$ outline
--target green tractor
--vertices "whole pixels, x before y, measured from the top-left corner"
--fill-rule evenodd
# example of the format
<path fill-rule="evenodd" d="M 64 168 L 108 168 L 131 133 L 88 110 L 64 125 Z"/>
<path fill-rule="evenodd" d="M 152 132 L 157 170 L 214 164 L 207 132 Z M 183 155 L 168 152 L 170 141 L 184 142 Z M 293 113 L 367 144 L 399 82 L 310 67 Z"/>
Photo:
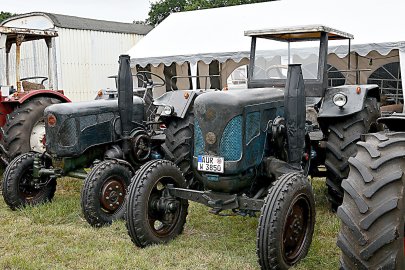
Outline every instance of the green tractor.
<path fill-rule="evenodd" d="M 123 217 L 125 208 L 125 198 L 131 178 L 143 163 L 153 159 L 170 158 L 182 169 L 190 185 L 193 185 L 193 175 L 190 164 L 194 117 L 190 106 L 198 93 L 191 91 L 171 91 L 153 100 L 153 87 L 165 85 L 165 81 L 156 74 L 144 71 L 132 76 L 129 63 L 129 56 L 120 56 L 120 74 L 117 78 L 118 91 L 111 91 L 105 99 L 86 102 L 53 105 L 46 108 L 43 118 L 46 131 L 46 151 L 42 153 L 31 151 L 18 156 L 11 161 L 5 171 L 3 179 L 3 197 L 8 206 L 14 210 L 29 205 L 35 205 L 51 201 L 55 194 L 57 179 L 68 176 L 84 180 L 81 198 L 81 205 L 85 219 L 93 226 L 98 227 L 110 224 L 115 220 Z M 139 88 L 133 88 L 133 80 L 142 86 Z"/>
<path fill-rule="evenodd" d="M 192 165 L 195 180 L 204 188 L 198 190 L 188 186 L 180 168 L 169 160 L 154 160 L 146 163 L 137 171 L 129 187 L 126 211 L 126 225 L 132 241 L 140 247 L 168 242 L 181 233 L 185 225 L 189 200 L 211 207 L 210 213 L 224 216 L 223 210 L 231 210 L 234 214 L 253 216 L 259 215 L 259 225 L 257 231 L 257 253 L 262 269 L 288 269 L 306 256 L 311 243 L 315 221 L 315 208 L 312 188 L 307 178 L 308 173 L 315 174 L 319 165 L 326 165 L 327 170 L 332 170 L 328 177 L 328 184 L 332 189 L 329 194 L 335 199 L 340 193 L 340 181 L 345 177 L 347 160 L 354 152 L 352 144 L 373 125 L 379 113 L 378 106 L 379 88 L 375 85 L 349 85 L 331 88 L 327 87 L 327 56 L 328 40 L 352 39 L 352 35 L 323 26 L 316 25 L 300 27 L 258 30 L 245 32 L 252 40 L 251 54 L 248 77 L 248 90 L 216 91 L 199 95 L 194 101 L 194 136 Z M 318 55 L 315 62 L 300 66 L 302 59 L 296 56 L 308 50 Z M 279 51 L 274 50 L 274 40 L 283 42 L 288 49 L 280 58 Z M 307 121 L 306 107 L 313 107 L 316 113 L 314 122 Z M 300 41 L 315 42 L 317 46 L 303 49 Z M 338 167 L 335 171 L 328 163 Z"/>

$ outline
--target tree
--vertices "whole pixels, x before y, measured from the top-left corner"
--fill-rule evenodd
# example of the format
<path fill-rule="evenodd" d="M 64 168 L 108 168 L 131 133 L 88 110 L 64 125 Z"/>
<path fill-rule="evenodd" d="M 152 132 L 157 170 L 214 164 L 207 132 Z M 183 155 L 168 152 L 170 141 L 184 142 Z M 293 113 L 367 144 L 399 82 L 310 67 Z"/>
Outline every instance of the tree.
<path fill-rule="evenodd" d="M 263 2 L 268 2 L 265 0 L 182 0 L 178 1 L 172 0 L 162 0 L 151 4 L 151 8 L 148 14 L 149 17 L 146 22 L 153 25 L 157 25 L 172 13 L 176 12 L 196 10 L 211 8 L 230 6 Z"/>
<path fill-rule="evenodd" d="M 10 17 L 17 15 L 9 12 L 5 12 L 1 11 L 0 14 L 0 23 L 6 19 Z"/>

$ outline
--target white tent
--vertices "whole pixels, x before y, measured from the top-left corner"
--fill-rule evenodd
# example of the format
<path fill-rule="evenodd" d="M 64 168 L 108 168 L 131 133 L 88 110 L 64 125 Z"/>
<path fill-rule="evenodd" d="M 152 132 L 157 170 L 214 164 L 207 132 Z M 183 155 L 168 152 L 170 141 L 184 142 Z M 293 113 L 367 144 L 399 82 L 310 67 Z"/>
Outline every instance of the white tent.
<path fill-rule="evenodd" d="M 156 68 L 170 65 L 174 62 L 179 66 L 188 61 L 191 67 L 191 73 L 195 75 L 195 64 L 200 63 L 209 64 L 212 60 L 217 60 L 224 65 L 232 66 L 232 70 L 242 63 L 246 65 L 250 46 L 250 39 L 244 36 L 244 31 L 249 30 L 313 24 L 321 24 L 350 33 L 354 35 L 351 50 L 361 56 L 365 56 L 372 52 L 382 56 L 388 56 L 394 49 L 398 52 L 401 65 L 401 73 L 405 75 L 405 32 L 401 27 L 403 23 L 403 13 L 405 9 L 405 2 L 398 0 L 387 0 L 383 1 L 371 0 L 341 0 L 337 1 L 313 0 L 283 0 L 271 2 L 177 13 L 172 14 L 154 29 L 128 52 L 132 59 L 132 66 L 138 65 L 143 66 L 150 64 Z M 345 57 L 348 49 L 339 46 L 330 48 L 330 53 L 334 53 L 340 58 Z M 226 74 L 230 72 L 228 67 Z"/>

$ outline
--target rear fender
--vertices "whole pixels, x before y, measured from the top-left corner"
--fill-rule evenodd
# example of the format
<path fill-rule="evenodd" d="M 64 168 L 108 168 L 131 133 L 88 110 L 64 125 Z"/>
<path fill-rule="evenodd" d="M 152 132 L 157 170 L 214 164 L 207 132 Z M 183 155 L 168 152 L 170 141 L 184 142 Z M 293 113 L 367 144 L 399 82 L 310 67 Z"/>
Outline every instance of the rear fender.
<path fill-rule="evenodd" d="M 2 102 L 7 103 L 22 104 L 28 100 L 37 97 L 42 96 L 59 99 L 63 102 L 71 102 L 71 100 L 65 96 L 62 90 L 55 91 L 53 90 L 33 90 L 35 91 L 23 92 L 17 95 L 16 93 L 9 97 L 5 98 Z"/>
<path fill-rule="evenodd" d="M 366 98 L 371 97 L 376 98 L 378 102 L 380 100 L 379 89 L 378 85 L 346 85 L 342 86 L 329 88 L 326 90 L 324 99 L 321 105 L 318 115 L 318 119 L 320 120 L 323 118 L 333 118 L 347 116 L 352 115 L 363 110 Z M 338 93 L 344 93 L 347 97 L 347 103 L 341 109 L 333 103 L 333 96 Z"/>
<path fill-rule="evenodd" d="M 173 116 L 181 118 L 184 118 L 189 110 L 193 106 L 194 100 L 198 95 L 197 91 L 189 90 L 177 90 L 173 91 L 167 92 L 155 100 L 153 103 L 155 106 L 159 107 L 158 113 L 162 116 Z M 162 111 L 164 106 L 171 106 L 173 109 L 173 113 L 170 115 L 165 115 Z"/>

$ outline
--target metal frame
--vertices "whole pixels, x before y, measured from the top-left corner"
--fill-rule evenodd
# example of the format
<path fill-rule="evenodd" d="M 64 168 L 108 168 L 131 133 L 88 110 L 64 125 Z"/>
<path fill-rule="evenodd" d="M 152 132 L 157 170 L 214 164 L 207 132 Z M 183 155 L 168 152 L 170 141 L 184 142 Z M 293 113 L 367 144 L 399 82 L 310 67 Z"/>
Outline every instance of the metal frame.
<path fill-rule="evenodd" d="M 257 80 L 253 79 L 257 40 L 257 38 L 271 39 L 277 41 L 288 42 L 309 41 L 318 40 L 320 41 L 317 79 L 305 79 L 304 81 L 306 92 L 306 96 L 315 97 L 322 97 L 328 85 L 327 74 L 327 65 L 328 39 L 335 40 L 350 39 L 354 37 L 347 33 L 324 26 L 318 25 L 314 25 L 312 26 L 301 26 L 285 28 L 270 29 L 251 31 L 246 31 L 244 35 L 252 37 L 249 69 L 248 76 L 248 88 L 273 87 L 285 87 L 286 83 L 286 79 L 263 79 Z"/>

